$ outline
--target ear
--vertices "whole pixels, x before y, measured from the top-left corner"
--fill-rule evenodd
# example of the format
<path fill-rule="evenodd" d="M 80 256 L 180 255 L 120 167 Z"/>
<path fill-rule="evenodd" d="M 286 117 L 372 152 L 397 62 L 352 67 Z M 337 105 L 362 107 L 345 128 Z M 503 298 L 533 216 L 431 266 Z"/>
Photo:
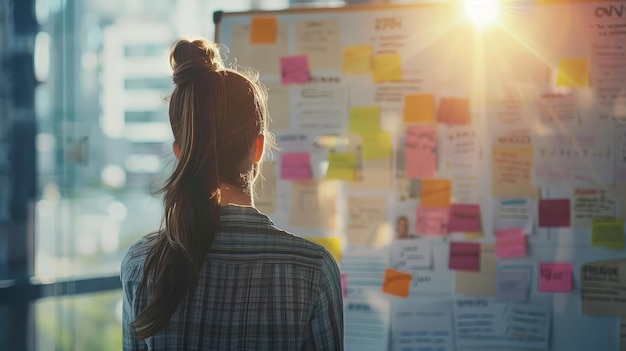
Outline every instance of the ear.
<path fill-rule="evenodd" d="M 254 159 L 254 163 L 259 163 L 261 160 L 263 155 L 264 147 L 264 136 L 263 134 L 259 134 L 256 139 L 255 142 Z"/>
<path fill-rule="evenodd" d="M 179 157 L 179 154 L 180 150 L 177 144 L 175 143 L 177 142 L 173 142 L 172 144 L 173 150 L 173 152 L 175 156 L 178 160 Z"/>

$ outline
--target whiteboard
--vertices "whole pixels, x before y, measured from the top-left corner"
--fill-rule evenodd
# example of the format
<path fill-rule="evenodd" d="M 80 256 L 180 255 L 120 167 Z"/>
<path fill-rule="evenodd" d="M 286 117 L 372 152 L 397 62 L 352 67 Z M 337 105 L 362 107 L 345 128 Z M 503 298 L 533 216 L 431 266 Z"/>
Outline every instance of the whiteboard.
<path fill-rule="evenodd" d="M 592 135 L 596 144 L 606 145 L 613 152 L 609 162 L 584 158 L 583 166 L 567 161 L 553 164 L 567 171 L 568 181 L 543 172 L 557 172 L 546 157 L 541 171 L 533 165 L 533 184 L 538 190 L 537 197 L 528 196 L 535 221 L 528 228 L 527 257 L 517 259 L 497 259 L 496 270 L 521 269 L 531 273 L 530 296 L 549 300 L 552 311 L 548 350 L 620 350 L 620 319 L 616 316 L 587 316 L 581 314 L 580 268 L 583 263 L 624 258 L 626 251 L 591 246 L 590 225 L 543 228 L 537 222 L 538 201 L 542 199 L 571 199 L 574 187 L 610 189 L 625 180 L 618 173 L 620 150 L 614 142 L 615 132 L 625 121 L 626 82 L 625 53 L 619 46 L 626 45 L 626 1 L 584 2 L 541 1 L 533 4 L 510 3 L 502 5 L 497 23 L 479 30 L 470 20 L 464 8 L 456 4 L 357 5 L 332 8 L 302 8 L 285 10 L 214 14 L 217 41 L 229 49 L 225 56 L 230 64 L 258 69 L 262 82 L 270 88 L 270 102 L 279 100 L 280 106 L 270 106 L 274 119 L 271 126 L 283 148 L 267 158 L 277 179 L 272 195 L 277 199 L 269 215 L 278 227 L 305 237 L 339 236 L 344 253 L 353 246 L 348 231 L 352 197 L 381 201 L 386 209 L 383 230 L 389 239 L 375 249 L 387 252 L 393 233 L 396 215 L 408 208 L 411 224 L 415 221 L 415 206 L 421 201 L 399 201 L 396 170 L 403 167 L 396 156 L 405 135 L 407 122 L 403 121 L 404 95 L 431 93 L 439 107 L 443 99 L 466 99 L 469 103 L 470 123 L 478 135 L 477 182 L 471 196 L 480 206 L 482 236 L 475 242 L 492 244 L 495 240 L 497 208 L 502 197 L 493 195 L 493 146 L 532 146 L 534 162 L 541 158 L 537 150 L 551 147 L 556 136 L 573 130 Z M 386 170 L 375 174 L 374 182 L 388 185 L 355 186 L 345 181 L 329 190 L 330 195 L 322 199 L 336 215 L 332 224 L 315 228 L 292 225 L 291 212 L 296 211 L 292 200 L 293 182 L 280 179 L 281 155 L 285 152 L 305 152 L 310 153 L 313 179 L 324 179 L 328 149 L 311 147 L 320 136 L 339 135 L 339 142 L 350 139 L 349 110 L 359 106 L 378 106 L 380 113 L 380 128 L 391 135 L 392 158 L 373 168 Z M 403 299 L 378 294 L 391 303 L 421 302 L 444 298 L 450 301 L 465 295 L 454 293 L 454 273 L 448 267 L 449 241 L 464 241 L 464 235 L 453 233 L 442 238 L 432 238 L 432 264 L 428 285 L 413 280 L 409 296 Z M 374 82 L 370 74 L 351 74 L 342 69 L 343 49 L 361 45 L 370 46 L 373 55 L 400 54 L 402 79 L 397 81 Z M 540 262 L 572 262 L 573 290 L 567 293 L 540 292 L 537 281 Z M 282 84 L 280 58 L 300 54 L 308 51 L 309 80 L 307 84 Z M 275 42 L 271 45 L 254 45 L 250 43 L 251 20 L 257 17 L 275 18 L 277 22 Z M 588 68 L 587 81 L 563 84 L 561 80 L 567 65 L 582 63 Z M 451 176 L 442 171 L 450 162 L 439 143 L 451 127 L 437 122 L 438 146 L 436 164 L 438 177 Z M 624 196 L 617 193 L 613 217 L 624 218 Z M 396 328 L 390 323 L 390 333 L 380 342 L 393 349 Z M 386 262 L 368 265 L 374 277 L 381 273 Z M 301 198 L 301 212 L 318 211 Z M 346 348 L 355 340 L 346 324 Z M 380 294 L 380 281 L 374 280 L 370 287 Z M 614 62 L 601 55 L 606 52 L 616 56 Z M 350 263 L 342 262 L 340 266 L 343 272 Z M 466 350 L 453 344 L 450 349 Z M 308 112 L 321 107 L 317 114 Z"/>

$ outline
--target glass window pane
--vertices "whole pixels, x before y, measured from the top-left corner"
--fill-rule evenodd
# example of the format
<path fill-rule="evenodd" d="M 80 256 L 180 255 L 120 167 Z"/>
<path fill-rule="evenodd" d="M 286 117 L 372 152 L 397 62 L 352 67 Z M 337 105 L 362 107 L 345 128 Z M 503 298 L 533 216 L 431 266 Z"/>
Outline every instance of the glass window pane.
<path fill-rule="evenodd" d="M 226 7 L 215 1 L 161 1 L 135 0 L 51 1 L 36 0 L 41 31 L 36 50 L 38 78 L 43 81 L 36 90 L 36 110 L 38 121 L 37 149 L 38 199 L 34 205 L 36 242 L 35 275 L 43 280 L 58 277 L 116 273 L 129 246 L 141 236 L 158 229 L 162 217 L 160 198 L 150 194 L 165 181 L 174 160 L 171 150 L 172 138 L 165 99 L 173 88 L 167 64 L 169 45 L 176 37 L 213 36 L 212 13 L 217 10 L 246 10 L 250 8 L 251 0 L 230 0 Z"/>
<path fill-rule="evenodd" d="M 58 351 L 83 350 L 98 351 L 121 350 L 122 340 L 122 328 L 121 323 L 122 299 L 121 291 L 43 299 L 35 302 L 36 351 Z"/>

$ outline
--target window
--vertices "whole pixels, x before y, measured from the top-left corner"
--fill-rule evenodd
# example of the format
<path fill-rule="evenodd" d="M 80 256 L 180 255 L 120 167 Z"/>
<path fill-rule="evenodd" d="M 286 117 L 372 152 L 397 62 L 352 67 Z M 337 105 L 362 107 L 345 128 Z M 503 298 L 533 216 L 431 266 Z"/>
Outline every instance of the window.
<path fill-rule="evenodd" d="M 212 13 L 217 10 L 248 10 L 251 0 L 232 0 L 226 6 L 214 1 L 97 0 L 93 1 L 0 0 L 0 55 L 7 64 L 0 67 L 0 240 L 0 247 L 10 254 L 0 258 L 0 350 L 116 350 L 121 348 L 121 299 L 119 265 L 129 246 L 140 237 L 158 228 L 161 220 L 161 199 L 151 194 L 164 180 L 173 161 L 166 97 L 173 87 L 166 62 L 166 54 L 173 39 L 180 36 L 213 36 Z M 10 81 L 6 70 L 10 70 L 14 76 Z M 35 86 L 33 76 L 40 82 Z"/>

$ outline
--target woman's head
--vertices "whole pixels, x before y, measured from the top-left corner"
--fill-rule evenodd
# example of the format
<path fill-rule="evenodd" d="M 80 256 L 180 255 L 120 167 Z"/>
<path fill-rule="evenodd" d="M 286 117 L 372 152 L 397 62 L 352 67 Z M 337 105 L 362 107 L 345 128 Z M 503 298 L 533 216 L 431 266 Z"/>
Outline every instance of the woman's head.
<path fill-rule="evenodd" d="M 174 138 L 174 152 L 178 160 L 172 173 L 161 190 L 164 194 L 164 227 L 154 236 L 146 259 L 139 293 L 150 301 L 134 320 L 135 337 L 142 339 L 153 335 L 165 326 L 180 303 L 193 294 L 206 254 L 211 247 L 218 231 L 221 199 L 220 186 L 227 183 L 250 191 L 266 144 L 273 142 L 267 131 L 268 116 L 265 91 L 255 76 L 242 74 L 234 70 L 225 68 L 216 45 L 204 39 L 192 40 L 178 40 L 172 46 L 169 59 L 173 73 L 174 89 L 170 98 L 169 115 Z"/>
<path fill-rule="evenodd" d="M 170 60 L 175 88 L 170 98 L 169 114 L 174 138 L 174 147 L 178 162 L 177 169 L 192 167 L 198 177 L 215 177 L 217 181 L 208 184 L 213 192 L 218 191 L 219 183 L 224 182 L 249 188 L 254 178 L 255 166 L 262 157 L 267 131 L 268 116 L 266 104 L 267 98 L 265 90 L 257 81 L 257 77 L 250 74 L 246 75 L 224 67 L 217 45 L 207 40 L 178 40 L 172 45 Z"/>

